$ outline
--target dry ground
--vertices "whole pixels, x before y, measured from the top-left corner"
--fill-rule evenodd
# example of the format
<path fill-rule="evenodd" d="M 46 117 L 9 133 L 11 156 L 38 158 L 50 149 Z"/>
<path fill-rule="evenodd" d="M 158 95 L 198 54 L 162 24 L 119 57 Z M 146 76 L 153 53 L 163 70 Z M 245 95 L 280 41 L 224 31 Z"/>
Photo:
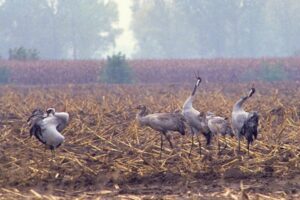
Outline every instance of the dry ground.
<path fill-rule="evenodd" d="M 192 86 L 170 85 L 160 86 L 156 85 L 148 86 L 98 86 L 94 85 L 38 87 L 4 86 L 0 88 L 0 199 L 32 198 L 55 199 L 92 199 L 96 198 L 110 199 L 114 198 L 125 199 L 236 199 L 240 198 L 261 199 L 300 199 L 300 136 L 300 94 L 299 83 L 271 85 L 256 83 L 257 92 L 249 101 L 245 107 L 249 110 L 257 110 L 261 115 L 259 139 L 251 146 L 250 158 L 244 153 L 238 157 L 234 151 L 237 143 L 235 138 L 228 138 L 229 147 L 223 151 L 221 155 L 216 154 L 216 140 L 208 150 L 205 146 L 201 157 L 195 147 L 191 158 L 187 157 L 191 141 L 189 135 L 182 137 L 175 132 L 172 139 L 176 147 L 172 149 L 165 143 L 162 159 L 159 157 L 160 143 L 159 134 L 148 128 L 140 128 L 135 124 L 136 104 L 146 104 L 152 112 L 168 112 L 180 108 L 190 92 Z M 43 146 L 34 138 L 28 139 L 29 134 L 26 119 L 35 107 L 44 108 L 55 107 L 57 111 L 66 111 L 70 113 L 70 123 L 63 132 L 66 139 L 64 144 L 57 150 L 55 160 L 51 160 L 51 153 L 44 150 Z M 212 111 L 217 114 L 230 117 L 232 106 L 237 99 L 247 92 L 248 84 L 218 86 L 208 83 L 201 85 L 194 107 L 202 111 Z M 243 151 L 245 152 L 245 142 L 243 142 Z"/>

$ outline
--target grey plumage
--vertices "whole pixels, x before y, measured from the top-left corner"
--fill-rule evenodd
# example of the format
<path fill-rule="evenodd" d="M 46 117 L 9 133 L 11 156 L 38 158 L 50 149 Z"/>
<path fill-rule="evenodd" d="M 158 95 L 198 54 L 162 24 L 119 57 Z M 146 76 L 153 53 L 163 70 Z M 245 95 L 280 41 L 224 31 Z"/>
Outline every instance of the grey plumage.
<path fill-rule="evenodd" d="M 138 105 L 137 109 L 141 110 L 137 113 L 136 118 L 140 126 L 146 126 L 150 127 L 155 130 L 160 132 L 161 134 L 161 151 L 162 153 L 163 141 L 163 134 L 168 141 L 172 149 L 173 145 L 170 139 L 169 135 L 166 134 L 170 131 L 173 131 L 178 132 L 182 135 L 185 135 L 185 130 L 184 117 L 179 113 L 158 113 L 148 114 L 147 108 L 142 105 Z"/>
<path fill-rule="evenodd" d="M 232 125 L 234 132 L 236 135 L 238 139 L 238 149 L 240 153 L 240 138 L 245 137 L 247 141 L 247 145 L 248 155 L 249 153 L 249 146 L 257 137 L 258 133 L 259 117 L 257 112 L 246 112 L 242 107 L 244 102 L 249 98 L 255 93 L 255 89 L 253 88 L 252 87 L 247 96 L 243 97 L 239 100 L 237 101 L 233 107 L 232 116 Z"/>
<path fill-rule="evenodd" d="M 231 135 L 229 136 L 233 137 L 233 132 L 229 122 L 228 119 L 223 117 L 217 116 L 213 113 L 209 112 L 207 112 L 206 117 L 208 122 L 208 126 L 212 134 L 212 135 L 217 137 L 218 145 L 218 152 L 220 152 L 220 145 L 218 137 L 219 137 L 219 134 L 224 137 L 225 141 L 225 147 L 224 147 L 225 149 L 227 145 L 226 140 L 226 135 Z"/>
<path fill-rule="evenodd" d="M 206 116 L 205 114 L 193 108 L 193 102 L 197 88 L 200 85 L 201 79 L 200 77 L 197 77 L 197 81 L 193 89 L 192 94 L 188 98 L 183 105 L 182 113 L 189 126 L 191 130 L 192 136 L 192 143 L 189 155 L 191 155 L 191 153 L 194 143 L 194 135 L 196 135 L 198 140 L 200 152 L 201 155 L 201 142 L 198 133 L 202 133 L 206 139 L 206 144 L 209 145 L 211 141 L 211 132 L 209 129 L 207 121 Z"/>
<path fill-rule="evenodd" d="M 34 109 L 31 116 L 27 119 L 27 122 L 30 127 L 30 137 L 32 137 L 34 135 L 41 143 L 45 144 L 45 141 L 43 141 L 42 136 L 42 131 L 40 126 L 39 125 L 40 122 L 46 117 L 46 113 L 44 113 L 41 109 L 37 108 L 38 109 Z"/>
<path fill-rule="evenodd" d="M 65 138 L 64 137 L 60 132 L 61 131 L 65 128 L 69 120 L 69 114 L 65 112 L 57 112 L 52 108 L 48 108 L 45 114 L 41 109 L 35 109 L 32 113 L 32 115 L 28 118 L 27 122 L 30 127 L 30 137 L 35 136 L 41 143 L 45 144 L 45 146 L 53 151 L 57 148 L 63 143 Z"/>
<path fill-rule="evenodd" d="M 255 138 L 256 139 L 257 139 L 258 131 L 257 129 L 258 127 L 259 116 L 258 116 L 257 112 L 250 112 L 248 118 L 245 122 L 241 130 L 241 135 L 242 135 L 246 138 L 248 143 L 247 142 L 248 147 L 247 145 L 248 152 L 249 150 L 249 144 L 252 144 Z"/>

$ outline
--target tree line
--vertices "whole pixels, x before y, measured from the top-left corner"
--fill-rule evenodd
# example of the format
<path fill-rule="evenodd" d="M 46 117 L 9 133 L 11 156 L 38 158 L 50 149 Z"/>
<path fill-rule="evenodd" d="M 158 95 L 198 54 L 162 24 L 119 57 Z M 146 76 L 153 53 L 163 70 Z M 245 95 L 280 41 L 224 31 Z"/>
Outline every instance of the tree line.
<path fill-rule="evenodd" d="M 137 50 L 131 57 L 136 58 L 202 58 L 225 57 L 272 57 L 296 55 L 300 54 L 300 24 L 300 3 L 294 0 L 175 0 L 133 0 L 131 28 L 137 41 Z M 102 57 L 109 49 L 115 45 L 115 38 L 123 32 L 116 25 L 118 21 L 118 11 L 116 2 L 111 0 L 4 0 L 0 6 L 0 56 L 4 57 L 11 51 L 10 55 L 20 49 L 31 54 L 33 52 L 43 59 L 88 59 Z"/>
<path fill-rule="evenodd" d="M 114 43 L 115 37 L 121 32 L 112 26 L 118 19 L 118 13 L 115 3 L 111 1 L 107 2 L 103 0 L 40 0 L 6 0 L 0 7 L 0 55 L 5 55 L 8 49 L 12 49 L 22 47 L 26 49 L 38 49 L 40 58 L 47 59 L 63 59 L 67 58 L 76 59 L 89 59 L 108 50 L 110 45 Z"/>
<path fill-rule="evenodd" d="M 300 1 L 291 0 L 196 0 L 144 1 L 135 1 L 132 28 L 139 45 L 139 50 L 136 56 L 141 57 L 193 58 L 228 57 L 261 57 L 266 56 L 270 57 L 298 55 L 300 52 L 300 27 L 299 23 L 300 17 Z"/>

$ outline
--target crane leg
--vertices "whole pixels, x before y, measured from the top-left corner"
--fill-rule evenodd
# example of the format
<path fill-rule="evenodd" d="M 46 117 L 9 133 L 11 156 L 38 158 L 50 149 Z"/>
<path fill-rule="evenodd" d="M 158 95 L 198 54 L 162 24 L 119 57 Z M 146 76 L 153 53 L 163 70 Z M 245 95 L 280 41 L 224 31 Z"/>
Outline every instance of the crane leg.
<path fill-rule="evenodd" d="M 248 141 L 247 144 L 248 156 L 248 158 L 250 154 L 249 151 L 250 145 Z"/>
<path fill-rule="evenodd" d="M 173 149 L 173 145 L 170 138 L 170 135 L 167 135 L 167 133 L 164 133 L 165 136 L 169 143 L 171 148 Z"/>
<path fill-rule="evenodd" d="M 55 150 L 53 149 L 51 149 L 52 156 L 52 160 L 56 159 L 55 158 Z"/>
<path fill-rule="evenodd" d="M 225 141 L 225 145 L 221 151 L 222 153 L 227 147 L 227 140 L 226 135 L 223 135 L 224 141 Z"/>
<path fill-rule="evenodd" d="M 199 151 L 200 157 L 202 154 L 202 149 L 201 142 L 198 134 L 197 137 L 199 147 Z"/>
<path fill-rule="evenodd" d="M 217 133 L 216 136 L 218 147 L 218 154 L 220 154 L 220 144 L 219 135 Z"/>
<path fill-rule="evenodd" d="M 228 148 L 227 147 L 227 140 L 226 135 L 223 136 L 225 143 L 224 149 Z"/>
<path fill-rule="evenodd" d="M 191 155 L 192 150 L 194 143 L 194 133 L 192 133 L 192 142 L 189 154 L 189 158 Z"/>
<path fill-rule="evenodd" d="M 161 144 L 160 157 L 161 159 L 163 147 L 163 134 L 161 132 Z"/>
<path fill-rule="evenodd" d="M 43 162 L 46 156 L 47 145 L 45 145 L 43 156 L 42 160 Z"/>
<path fill-rule="evenodd" d="M 54 165 L 55 159 L 55 151 L 52 147 L 51 149 L 52 157 L 50 167 L 51 165 L 51 169 Z"/>
<path fill-rule="evenodd" d="M 180 138 L 181 144 L 181 149 L 183 149 L 184 145 L 184 138 L 182 137 Z"/>
<path fill-rule="evenodd" d="M 238 154 L 240 154 L 240 138 L 238 136 Z"/>

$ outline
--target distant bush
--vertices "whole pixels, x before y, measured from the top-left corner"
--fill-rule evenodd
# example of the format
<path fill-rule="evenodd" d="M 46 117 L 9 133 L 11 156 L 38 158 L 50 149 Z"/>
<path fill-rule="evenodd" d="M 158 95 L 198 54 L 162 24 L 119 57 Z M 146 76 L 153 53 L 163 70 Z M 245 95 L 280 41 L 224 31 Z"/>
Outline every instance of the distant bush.
<path fill-rule="evenodd" d="M 245 81 L 257 80 L 264 81 L 272 82 L 277 81 L 283 81 L 288 79 L 289 78 L 289 74 L 288 73 L 285 69 L 281 63 L 270 63 L 264 62 L 262 63 L 261 63 L 258 69 L 254 71 L 255 70 L 247 70 L 242 76 L 242 80 Z"/>
<path fill-rule="evenodd" d="M 0 84 L 5 84 L 9 83 L 10 79 L 10 73 L 11 75 L 10 70 L 8 67 L 2 66 L 0 68 Z"/>
<path fill-rule="evenodd" d="M 132 83 L 133 81 L 132 75 L 132 71 L 127 61 L 126 62 L 126 57 L 123 53 L 120 53 L 116 54 L 111 55 L 113 56 L 108 56 L 106 62 L 101 71 L 100 77 L 100 81 L 102 82 L 109 83 Z"/>
<path fill-rule="evenodd" d="M 27 49 L 23 47 L 18 47 L 20 48 L 9 49 L 9 59 L 12 60 L 38 60 L 39 58 L 39 52 L 35 49 Z"/>
<path fill-rule="evenodd" d="M 259 76 L 261 80 L 270 81 L 270 82 L 277 81 L 283 81 L 288 79 L 288 74 L 285 70 L 282 64 L 278 63 L 273 64 L 263 63 L 259 72 Z"/>
<path fill-rule="evenodd" d="M 294 56 L 299 57 L 300 55 L 300 50 L 299 49 L 295 51 L 294 52 L 292 56 Z"/>

